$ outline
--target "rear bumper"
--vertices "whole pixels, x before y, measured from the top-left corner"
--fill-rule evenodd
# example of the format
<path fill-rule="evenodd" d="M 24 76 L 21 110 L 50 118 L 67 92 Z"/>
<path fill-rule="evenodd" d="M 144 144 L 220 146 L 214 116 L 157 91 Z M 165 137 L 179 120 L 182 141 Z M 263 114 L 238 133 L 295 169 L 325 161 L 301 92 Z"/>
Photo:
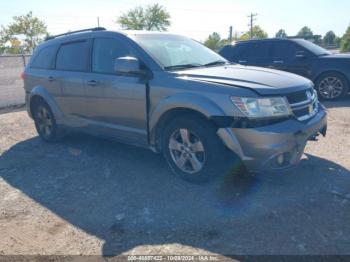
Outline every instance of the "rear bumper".
<path fill-rule="evenodd" d="M 249 171 L 255 172 L 288 169 L 298 164 L 304 151 L 307 141 L 313 139 L 319 134 L 326 135 L 327 125 L 327 114 L 324 108 L 321 106 L 317 114 L 311 119 L 306 122 L 301 122 L 294 119 L 290 119 L 283 122 L 262 127 L 256 128 L 220 128 L 217 133 L 226 146 L 239 156 Z"/>

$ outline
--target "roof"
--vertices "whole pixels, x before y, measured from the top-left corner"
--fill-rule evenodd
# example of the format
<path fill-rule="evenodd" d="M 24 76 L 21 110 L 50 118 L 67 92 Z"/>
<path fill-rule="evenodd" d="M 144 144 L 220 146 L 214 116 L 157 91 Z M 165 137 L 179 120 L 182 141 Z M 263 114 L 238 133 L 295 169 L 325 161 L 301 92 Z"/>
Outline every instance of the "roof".
<path fill-rule="evenodd" d="M 262 42 L 279 41 L 288 41 L 301 40 L 305 40 L 301 38 L 266 38 L 264 39 L 258 39 L 242 40 L 237 41 L 234 43 L 238 43 L 253 42 Z"/>

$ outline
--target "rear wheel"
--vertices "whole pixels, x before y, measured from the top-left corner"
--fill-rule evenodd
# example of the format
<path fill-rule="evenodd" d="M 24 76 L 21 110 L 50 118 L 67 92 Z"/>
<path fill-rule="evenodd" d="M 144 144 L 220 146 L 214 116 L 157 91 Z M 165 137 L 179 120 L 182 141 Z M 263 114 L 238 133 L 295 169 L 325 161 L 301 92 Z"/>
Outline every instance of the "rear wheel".
<path fill-rule="evenodd" d="M 36 129 L 39 135 L 44 141 L 49 142 L 54 142 L 58 140 L 62 136 L 58 129 L 54 116 L 49 106 L 43 101 L 38 101 L 35 106 L 34 109 L 34 120 Z"/>
<path fill-rule="evenodd" d="M 164 156 L 173 172 L 175 174 L 185 180 L 196 183 L 206 182 L 211 179 L 219 176 L 223 174 L 225 169 L 224 166 L 227 150 L 217 136 L 215 127 L 205 120 L 195 115 L 191 115 L 187 117 L 176 118 L 167 125 L 164 130 L 162 140 L 162 147 Z"/>
<path fill-rule="evenodd" d="M 332 73 L 327 73 L 323 75 L 318 79 L 316 83 L 316 87 L 319 97 L 324 100 L 335 100 L 340 98 L 346 95 L 349 89 L 348 83 L 346 79 L 343 75 L 340 74 L 335 72 L 330 72 Z"/>

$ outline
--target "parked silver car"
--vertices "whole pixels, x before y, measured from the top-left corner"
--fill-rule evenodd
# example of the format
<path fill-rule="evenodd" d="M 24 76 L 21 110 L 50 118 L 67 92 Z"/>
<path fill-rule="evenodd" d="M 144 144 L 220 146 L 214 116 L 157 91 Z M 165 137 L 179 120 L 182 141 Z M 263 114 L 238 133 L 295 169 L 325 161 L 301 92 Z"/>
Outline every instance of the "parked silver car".
<path fill-rule="evenodd" d="M 174 173 L 189 181 L 198 182 L 206 181 L 221 174 L 227 170 L 227 157 L 237 157 L 248 170 L 254 171 L 283 169 L 296 165 L 300 159 L 307 141 L 316 137 L 319 133 L 326 134 L 327 123 L 325 110 L 319 102 L 311 81 L 296 75 L 280 71 L 231 64 L 222 57 L 195 41 L 185 37 L 168 33 L 142 32 L 113 32 L 100 28 L 96 28 L 60 35 L 47 40 L 37 48 L 23 75 L 29 116 L 34 119 L 37 130 L 42 139 L 49 142 L 56 141 L 70 129 L 79 130 L 112 138 L 128 143 L 149 148 L 156 152 L 162 152 Z"/>

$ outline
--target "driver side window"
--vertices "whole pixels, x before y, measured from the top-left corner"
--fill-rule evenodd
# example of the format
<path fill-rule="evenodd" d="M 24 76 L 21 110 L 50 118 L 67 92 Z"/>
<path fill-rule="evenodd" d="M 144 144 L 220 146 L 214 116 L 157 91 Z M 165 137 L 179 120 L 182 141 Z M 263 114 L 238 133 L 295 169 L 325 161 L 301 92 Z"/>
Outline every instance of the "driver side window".
<path fill-rule="evenodd" d="M 133 56 L 132 50 L 122 42 L 116 39 L 110 38 L 94 38 L 92 57 L 92 72 L 95 73 L 114 74 L 114 65 L 116 58 L 127 56 Z"/>

